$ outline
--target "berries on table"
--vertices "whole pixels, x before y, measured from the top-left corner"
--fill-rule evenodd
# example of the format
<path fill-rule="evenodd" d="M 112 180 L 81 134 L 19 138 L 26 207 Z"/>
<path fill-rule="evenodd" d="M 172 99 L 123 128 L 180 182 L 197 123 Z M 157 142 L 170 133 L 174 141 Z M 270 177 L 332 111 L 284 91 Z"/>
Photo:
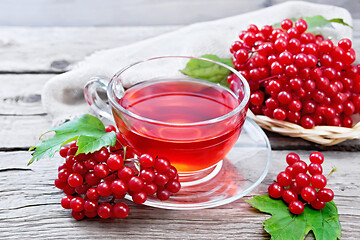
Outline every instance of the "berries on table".
<path fill-rule="evenodd" d="M 172 165 L 168 159 L 150 155 L 145 153 L 138 156 L 134 155 L 135 150 L 130 148 L 120 134 L 117 133 L 117 138 L 121 140 L 121 149 L 108 147 L 104 147 L 97 151 L 91 154 L 79 154 L 75 156 L 77 149 L 76 142 L 63 146 L 60 150 L 60 156 L 64 158 L 65 162 L 58 169 L 58 177 L 54 182 L 56 187 L 60 189 L 66 194 L 61 200 L 61 206 L 65 209 L 72 209 L 71 215 L 74 219 L 80 220 L 86 217 L 89 218 L 97 217 L 104 218 L 123 218 L 129 215 L 129 208 L 127 204 L 120 201 L 125 198 L 126 194 L 131 195 L 133 202 L 139 204 L 143 203 L 152 195 L 162 201 L 169 199 L 174 194 L 180 191 L 181 186 L 176 168 Z M 107 126 L 106 132 L 116 131 L 115 126 Z M 111 149 L 116 150 L 112 153 Z M 124 158 L 124 152 L 127 152 Z"/>
<path fill-rule="evenodd" d="M 248 81 L 251 91 L 249 107 L 256 115 L 264 115 L 277 120 L 283 120 L 300 125 L 305 128 L 310 129 L 318 125 L 326 125 L 346 127 L 352 127 L 352 115 L 360 112 L 360 66 L 353 65 L 356 56 L 350 39 L 343 38 L 336 44 L 329 39 L 325 39 L 320 35 L 316 36 L 311 33 L 306 33 L 307 25 L 305 20 L 299 19 L 294 22 L 289 19 L 284 19 L 278 29 L 268 25 L 259 28 L 253 24 L 246 29 L 240 32 L 239 37 L 230 47 L 234 66 Z M 227 78 L 231 89 L 235 90 L 240 83 L 237 77 L 231 75 Z"/>
<path fill-rule="evenodd" d="M 290 202 L 289 207 L 290 212 L 297 215 L 302 213 L 304 210 L 304 205 L 301 201 L 297 200 L 293 200 L 295 201 Z"/>
<path fill-rule="evenodd" d="M 322 153 L 316 152 L 311 153 L 309 157 L 310 163 L 308 166 L 306 162 L 301 160 L 298 154 L 291 152 L 286 157 L 286 161 L 288 165 L 284 171 L 280 172 L 277 176 L 277 181 L 271 184 L 268 188 L 268 192 L 271 197 L 277 199 L 281 198 L 285 203 L 289 204 L 289 211 L 296 215 L 301 214 L 304 210 L 304 206 L 308 205 L 317 210 L 321 210 L 325 207 L 326 203 L 332 201 L 334 197 L 333 191 L 329 188 L 325 188 L 327 183 L 327 178 L 322 174 L 323 170 L 321 165 L 324 161 L 324 157 Z"/>
<path fill-rule="evenodd" d="M 282 185 L 281 187 L 281 185 L 277 183 L 274 183 L 270 185 L 268 189 L 269 195 L 274 198 L 280 198 L 282 196 L 284 189 Z"/>

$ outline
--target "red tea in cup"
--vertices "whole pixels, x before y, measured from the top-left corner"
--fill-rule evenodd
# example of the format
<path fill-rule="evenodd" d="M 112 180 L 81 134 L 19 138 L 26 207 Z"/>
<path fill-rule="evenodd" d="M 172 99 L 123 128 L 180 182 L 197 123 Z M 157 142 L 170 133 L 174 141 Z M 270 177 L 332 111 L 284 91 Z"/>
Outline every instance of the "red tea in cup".
<path fill-rule="evenodd" d="M 220 162 L 226 155 L 237 141 L 246 116 L 250 93 L 250 89 L 246 79 L 234 69 L 222 63 L 208 59 L 182 56 L 163 56 L 136 62 L 124 67 L 110 79 L 99 77 L 93 78 L 85 87 L 84 92 L 87 102 L 96 113 L 110 120 L 115 120 L 118 129 L 132 147 L 139 153 L 146 153 L 156 157 L 165 157 L 179 170 L 181 183 L 197 184 L 201 181 L 205 181 L 222 169 Z M 233 92 L 226 88 L 214 83 L 201 79 L 212 79 L 217 80 L 232 73 L 237 79 Z M 109 104 L 103 101 L 96 92 L 100 89 L 106 90 Z M 190 75 L 194 73 L 199 74 L 196 76 Z M 189 73 L 183 69 L 191 70 Z"/>
<path fill-rule="evenodd" d="M 147 153 L 153 156 L 165 157 L 182 173 L 204 170 L 214 165 L 224 158 L 238 139 L 246 114 L 246 109 L 233 115 L 233 110 L 241 104 L 237 96 L 229 90 L 219 85 L 200 80 L 188 79 L 170 79 L 168 80 L 157 80 L 140 83 L 129 88 L 118 102 L 126 111 L 121 112 L 113 108 L 113 115 L 118 128 L 132 147 L 143 153 Z M 133 116 L 141 116 L 140 119 Z"/>

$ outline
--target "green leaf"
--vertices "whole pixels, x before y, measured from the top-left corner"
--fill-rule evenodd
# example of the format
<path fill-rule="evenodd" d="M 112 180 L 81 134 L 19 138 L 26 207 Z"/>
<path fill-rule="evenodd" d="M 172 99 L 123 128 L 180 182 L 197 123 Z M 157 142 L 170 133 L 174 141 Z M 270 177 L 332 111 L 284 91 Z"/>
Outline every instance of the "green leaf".
<path fill-rule="evenodd" d="M 282 240 L 286 240 L 293 239 L 300 240 L 305 238 L 307 234 L 311 231 L 313 232 L 317 240 L 336 240 L 341 238 L 341 226 L 339 221 L 339 217 L 336 205 L 333 201 L 326 203 L 325 209 L 319 210 L 315 210 L 307 206 L 305 206 L 304 212 L 299 215 L 295 215 L 290 212 L 287 205 L 282 200 L 270 198 L 268 194 L 258 196 L 254 196 L 253 198 L 245 201 L 262 212 L 268 213 L 273 216 L 263 222 L 265 231 L 271 235 L 271 239 Z"/>
<path fill-rule="evenodd" d="M 179 70 L 184 74 L 196 78 L 207 80 L 216 83 L 218 83 L 229 88 L 229 84 L 227 82 L 227 77 L 230 75 L 231 71 L 226 68 L 221 66 L 214 63 L 204 61 L 195 59 L 191 59 L 183 70 Z M 200 57 L 220 62 L 225 64 L 231 67 L 235 67 L 234 66 L 231 59 L 220 58 L 215 55 L 207 54 Z"/>
<path fill-rule="evenodd" d="M 107 145 L 114 146 L 116 141 L 116 135 L 114 132 L 110 133 L 106 133 L 105 127 L 101 121 L 97 118 L 89 114 L 85 114 L 80 117 L 71 121 L 67 122 L 60 126 L 56 128 L 52 129 L 41 136 L 40 138 L 44 135 L 51 132 L 55 132 L 55 135 L 51 138 L 44 140 L 38 145 L 30 148 L 29 151 L 33 151 L 31 160 L 29 161 L 28 165 L 32 163 L 37 160 L 46 156 L 53 157 L 56 152 L 60 150 L 61 146 L 74 140 L 78 140 L 77 145 L 79 147 L 76 155 L 80 153 L 87 153 L 94 152 L 98 150 L 102 147 Z"/>
<path fill-rule="evenodd" d="M 345 22 L 344 21 L 343 19 L 339 18 L 329 19 L 329 20 L 320 15 L 314 15 L 316 16 L 304 17 L 300 17 L 303 18 L 307 23 L 308 27 L 306 32 L 316 33 L 317 32 L 319 28 L 329 27 L 333 28 L 333 27 L 332 23 L 336 23 L 341 24 L 346 26 L 351 27 L 350 25 Z M 272 25 L 274 26 L 272 27 L 280 28 L 281 24 L 282 23 L 277 23 Z M 298 19 L 294 18 L 289 18 L 294 22 Z"/>
<path fill-rule="evenodd" d="M 344 20 L 340 18 L 335 18 L 328 20 L 328 21 L 341 24 L 349 27 L 351 28 L 353 27 L 348 24 L 349 23 L 344 22 Z"/>
<path fill-rule="evenodd" d="M 116 142 L 116 133 L 112 131 L 113 132 L 106 133 L 100 137 L 97 137 L 82 135 L 81 134 L 77 140 L 78 152 L 88 154 L 86 153 L 91 153 L 95 151 L 99 150 L 104 146 L 111 145 L 109 146 L 114 146 Z"/>

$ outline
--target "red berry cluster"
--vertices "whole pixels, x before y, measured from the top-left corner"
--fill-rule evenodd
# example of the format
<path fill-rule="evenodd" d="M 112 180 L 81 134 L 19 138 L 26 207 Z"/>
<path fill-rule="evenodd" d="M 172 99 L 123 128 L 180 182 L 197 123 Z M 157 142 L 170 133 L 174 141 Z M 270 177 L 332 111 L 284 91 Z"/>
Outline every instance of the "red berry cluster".
<path fill-rule="evenodd" d="M 91 154 L 81 154 L 75 155 L 78 149 L 75 141 L 67 146 L 62 147 L 59 153 L 65 159 L 65 163 L 58 168 L 58 177 L 55 181 L 55 186 L 63 191 L 66 195 L 62 198 L 61 203 L 62 207 L 66 209 L 72 209 L 72 215 L 76 220 L 80 220 L 86 217 L 92 218 L 98 216 L 101 218 L 125 218 L 129 213 L 129 208 L 127 204 L 119 201 L 124 198 L 126 194 L 130 194 L 134 202 L 139 204 L 144 203 L 147 199 L 148 195 L 154 195 L 161 200 L 167 200 L 172 193 L 177 193 L 181 187 L 178 174 L 176 168 L 172 166 L 168 160 L 164 158 L 154 158 L 147 154 L 142 154 L 137 158 L 135 158 L 134 150 L 127 146 L 126 142 L 119 132 L 117 135 L 117 144 L 113 147 L 104 148 Z M 114 126 L 109 126 L 106 128 L 107 132 L 116 130 Z"/>
<path fill-rule="evenodd" d="M 330 189 L 325 187 L 327 183 L 327 178 L 322 174 L 323 170 L 321 165 L 324 161 L 324 157 L 322 153 L 318 152 L 311 153 L 309 158 L 311 163 L 308 165 L 303 161 L 300 158 L 296 153 L 289 153 L 286 158 L 288 165 L 284 171 L 279 173 L 277 177 L 277 181 L 269 186 L 268 191 L 269 195 L 274 198 L 282 198 L 289 206 L 289 210 L 294 214 L 301 214 L 304 210 L 304 204 L 308 203 L 315 209 L 319 210 L 324 208 L 327 202 L 331 201 L 334 197 L 334 192 Z"/>
<path fill-rule="evenodd" d="M 321 36 L 306 32 L 308 23 L 301 18 L 293 23 L 290 19 L 286 19 L 281 22 L 281 29 L 266 25 L 260 29 L 255 25 L 251 25 L 239 35 L 240 40 L 233 43 L 230 49 L 234 66 L 248 81 L 251 89 L 250 103 L 249 107 L 255 115 L 264 115 L 277 120 L 283 120 L 297 124 L 309 129 L 317 125 L 327 125 L 347 127 L 352 127 L 353 123 L 351 117 L 354 113 L 360 113 L 360 66 L 351 65 L 355 60 L 355 53 L 350 39 L 341 39 L 336 46 L 332 41 Z M 238 91 L 240 82 L 238 78 L 233 74 L 228 77 L 228 81 L 233 91 Z"/>

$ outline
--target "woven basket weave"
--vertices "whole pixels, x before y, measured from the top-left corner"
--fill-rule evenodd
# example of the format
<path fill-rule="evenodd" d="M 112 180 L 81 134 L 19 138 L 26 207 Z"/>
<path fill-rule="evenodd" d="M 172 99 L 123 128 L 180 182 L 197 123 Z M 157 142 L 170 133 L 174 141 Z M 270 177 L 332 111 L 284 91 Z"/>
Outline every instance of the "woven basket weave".
<path fill-rule="evenodd" d="M 351 128 L 340 127 L 330 126 L 317 126 L 312 129 L 306 129 L 296 124 L 284 121 L 275 120 L 263 115 L 254 115 L 249 109 L 247 116 L 254 120 L 259 126 L 266 130 L 278 133 L 282 135 L 293 137 L 299 137 L 312 142 L 325 146 L 329 146 L 337 144 L 346 140 L 355 139 L 360 139 L 360 121 L 355 125 Z"/>

